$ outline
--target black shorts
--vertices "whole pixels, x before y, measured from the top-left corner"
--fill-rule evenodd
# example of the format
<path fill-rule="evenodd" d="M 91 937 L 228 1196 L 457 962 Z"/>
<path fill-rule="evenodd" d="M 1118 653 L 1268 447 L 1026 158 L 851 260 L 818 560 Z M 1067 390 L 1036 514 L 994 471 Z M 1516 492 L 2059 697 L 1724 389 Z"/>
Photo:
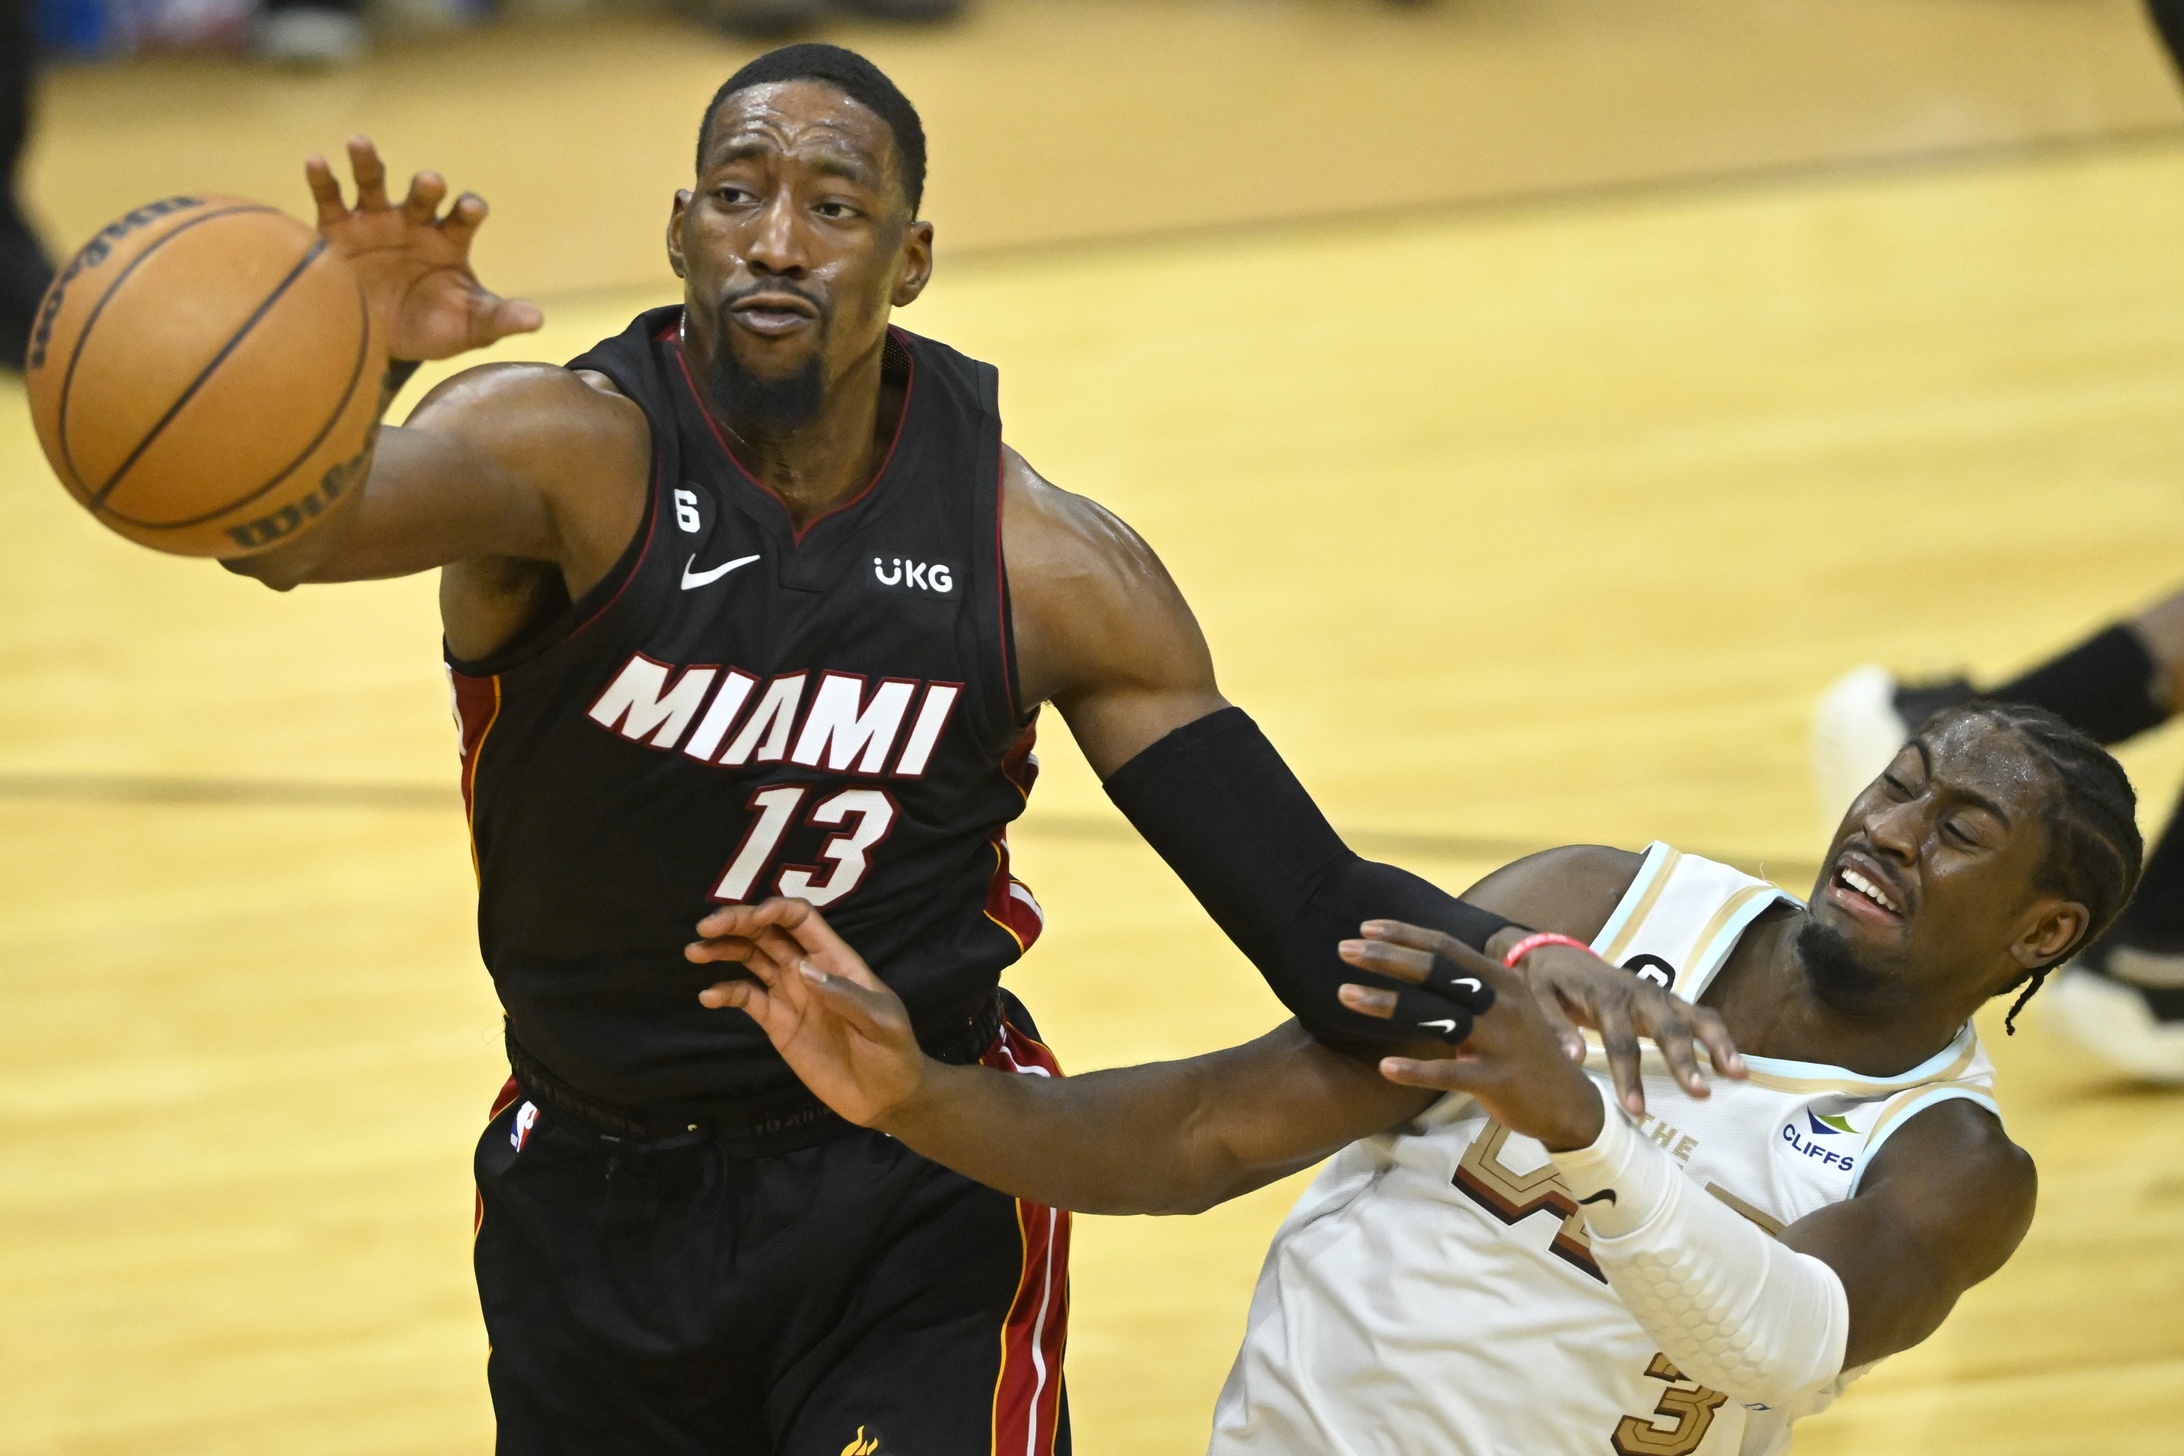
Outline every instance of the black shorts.
<path fill-rule="evenodd" d="M 551 1107 L 536 1107 L 510 1082 L 478 1147 L 476 1273 L 491 1346 L 489 1379 L 504 1456 L 972 1456 L 1064 1456 L 1071 1450 L 1061 1364 L 1066 1331 L 1068 1215 L 1010 1198 L 929 1162 L 885 1135 L 860 1129 L 810 1148 L 755 1159 L 730 1155 L 705 1132 L 642 1143 L 608 1138 Z M 983 1061 L 1008 1070 L 1059 1075 L 1050 1053 L 1026 1033 L 1014 1014 Z"/>

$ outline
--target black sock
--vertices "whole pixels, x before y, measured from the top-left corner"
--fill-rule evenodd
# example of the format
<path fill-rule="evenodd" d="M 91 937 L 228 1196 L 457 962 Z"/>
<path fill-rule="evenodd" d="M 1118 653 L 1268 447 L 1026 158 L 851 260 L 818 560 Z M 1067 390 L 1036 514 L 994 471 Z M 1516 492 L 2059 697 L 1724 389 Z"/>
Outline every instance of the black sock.
<path fill-rule="evenodd" d="M 2120 623 L 2103 630 L 2072 649 L 2009 682 L 1986 689 L 1982 695 L 2001 701 L 2046 708 L 2104 745 L 2119 743 L 2166 722 L 2170 714 L 2165 699 L 2164 675 L 2136 632 Z"/>

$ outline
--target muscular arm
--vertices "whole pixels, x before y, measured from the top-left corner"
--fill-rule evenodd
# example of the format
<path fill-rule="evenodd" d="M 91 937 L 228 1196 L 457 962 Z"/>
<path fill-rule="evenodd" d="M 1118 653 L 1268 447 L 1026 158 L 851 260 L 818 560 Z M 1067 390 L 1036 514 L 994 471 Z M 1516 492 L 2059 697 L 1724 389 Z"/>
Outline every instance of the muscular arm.
<path fill-rule="evenodd" d="M 1844 1366 L 1857 1367 L 1919 1344 L 1937 1329 L 1963 1293 L 1999 1270 L 2028 1231 L 2036 1203 L 2037 1177 L 2030 1155 L 2009 1140 L 1998 1120 L 1974 1103 L 1958 1098 L 1917 1113 L 1874 1156 L 1855 1197 L 1820 1210 L 1791 1225 L 1780 1237 L 1786 1246 L 1824 1261 L 1842 1281 L 1851 1316 Z"/>
<path fill-rule="evenodd" d="M 1341 966 L 1333 947 L 1368 917 L 1389 917 L 1440 928 L 1470 944 L 1481 945 L 1510 922 L 1463 903 L 1407 871 L 1363 860 L 1342 842 L 1264 735 L 1220 695 L 1202 633 L 1172 581 L 1147 545 L 1103 508 L 1044 483 L 1011 451 L 1004 462 L 1004 538 L 1023 700 L 1053 700 L 1113 799 L 1308 1030 L 1331 1041 L 1386 1040 L 1388 1027 L 1347 1010 L 1335 988 L 1358 973 Z"/>
<path fill-rule="evenodd" d="M 871 1123 L 930 1159 L 1009 1194 L 1054 1207 L 1101 1214 L 1194 1214 L 1309 1166 L 1350 1142 L 1415 1117 L 1434 1097 L 1386 1082 L 1372 1064 L 1331 1050 L 1290 1022 L 1251 1043 L 1202 1056 L 1060 1078 L 1012 1075 L 983 1068 L 930 1064 L 915 1093 Z"/>
<path fill-rule="evenodd" d="M 720 908 L 699 925 L 707 939 L 687 949 L 694 962 L 741 962 L 752 976 L 719 982 L 700 995 L 704 1004 L 747 1011 L 803 1082 L 842 1117 L 889 1133 L 921 1154 L 995 1188 L 1051 1206 L 1108 1214 L 1196 1212 L 1306 1166 L 1346 1143 L 1414 1117 L 1435 1095 L 1390 1084 L 1373 1066 L 1322 1046 L 1292 1022 L 1244 1046 L 1189 1059 L 1058 1078 L 940 1064 L 920 1051 L 905 1006 L 805 901 L 779 900 Z"/>
<path fill-rule="evenodd" d="M 1149 544 L 1104 507 L 1045 482 L 1014 450 L 1004 449 L 1003 534 L 1022 702 L 1052 702 L 1102 780 L 1171 731 L 1228 706 L 1217 686 L 1211 656 L 1195 616 Z"/>
<path fill-rule="evenodd" d="M 541 595 L 574 600 L 608 571 L 638 527 L 647 497 L 650 439 L 642 410 L 595 377 L 544 365 L 490 365 L 455 376 L 428 395 L 404 426 L 380 429 L 369 476 L 330 517 L 281 547 L 225 564 L 282 591 L 303 583 L 375 579 L 446 567 L 441 596 L 451 645 L 462 656 L 486 656 L 527 624 Z"/>

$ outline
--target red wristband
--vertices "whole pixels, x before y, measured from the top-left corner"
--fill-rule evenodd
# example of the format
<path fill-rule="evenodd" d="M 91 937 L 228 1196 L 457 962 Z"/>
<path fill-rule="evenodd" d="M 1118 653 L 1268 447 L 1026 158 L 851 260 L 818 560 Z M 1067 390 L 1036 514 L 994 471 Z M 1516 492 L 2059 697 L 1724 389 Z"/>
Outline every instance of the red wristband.
<path fill-rule="evenodd" d="M 1557 933 L 1536 933 L 1527 936 L 1512 946 L 1502 960 L 1505 967 L 1514 969 L 1524 957 L 1532 951 L 1548 945 L 1565 945 L 1591 954 L 1591 946 L 1585 942 L 1570 936 Z"/>

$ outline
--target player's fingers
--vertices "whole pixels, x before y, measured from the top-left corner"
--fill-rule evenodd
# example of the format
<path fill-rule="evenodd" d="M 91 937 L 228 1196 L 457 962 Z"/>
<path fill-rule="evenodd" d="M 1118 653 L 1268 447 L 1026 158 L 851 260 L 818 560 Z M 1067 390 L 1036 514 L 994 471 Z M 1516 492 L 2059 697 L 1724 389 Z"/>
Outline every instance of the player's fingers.
<path fill-rule="evenodd" d="M 829 974 L 892 998 L 892 993 L 885 990 L 884 985 L 852 947 L 837 934 L 821 913 L 807 905 L 805 915 L 793 923 L 785 923 L 784 927 L 803 947 L 809 958 L 821 964 Z"/>
<path fill-rule="evenodd" d="M 1634 1116 L 1644 1114 L 1644 1098 L 1640 1074 L 1641 1060 L 1638 1042 L 1624 1008 L 1618 1004 L 1601 1008 L 1600 1034 L 1620 1103 Z"/>
<path fill-rule="evenodd" d="M 1696 1007 L 1690 1012 L 1699 1040 L 1707 1048 L 1715 1073 L 1738 1079 L 1748 1078 L 1749 1071 L 1721 1016 L 1711 1008 Z"/>
<path fill-rule="evenodd" d="M 421 226 L 432 225 L 437 217 L 439 206 L 446 196 L 447 186 L 444 178 L 436 172 L 427 171 L 416 174 L 413 178 L 402 206 L 406 219 L 412 223 Z"/>
<path fill-rule="evenodd" d="M 893 995 L 859 986 L 844 976 L 832 975 L 809 960 L 798 961 L 798 973 L 809 987 L 814 997 L 871 1040 L 884 1042 L 902 1040 L 910 1035 L 906 1013 L 900 1000 Z"/>
<path fill-rule="evenodd" d="M 716 983 L 700 991 L 698 998 L 701 1004 L 711 1009 L 734 1008 L 747 1010 L 756 1018 L 767 1009 L 767 996 L 764 988 L 752 981 L 739 979 Z"/>
<path fill-rule="evenodd" d="M 1690 1096 L 1702 1100 L 1712 1095 L 1704 1074 L 1696 1061 L 1692 1022 L 1672 1004 L 1666 1008 L 1656 1009 L 1647 1017 L 1650 1036 L 1660 1050 L 1673 1076 Z"/>
<path fill-rule="evenodd" d="M 1434 956 L 1432 952 L 1378 940 L 1354 939 L 1341 942 L 1337 951 L 1345 962 L 1357 968 L 1413 984 L 1424 983 L 1433 968 Z"/>
<path fill-rule="evenodd" d="M 1372 940 L 1388 942 L 1430 952 L 1452 962 L 1464 973 L 1487 978 L 1489 985 L 1504 969 L 1500 963 L 1446 933 L 1391 920 L 1371 920 L 1361 925 L 1361 934 Z"/>
<path fill-rule="evenodd" d="M 438 225 L 443 235 L 460 247 L 467 248 L 490 211 L 484 199 L 474 192 L 465 191 L 458 198 L 445 217 Z"/>
<path fill-rule="evenodd" d="M 357 136 L 348 141 L 347 149 L 357 187 L 357 211 L 385 210 L 390 205 L 385 186 L 385 167 L 369 137 Z"/>
<path fill-rule="evenodd" d="M 340 222 L 348 216 L 348 210 L 344 203 L 339 182 L 325 158 L 315 155 L 306 159 L 305 166 L 306 179 L 316 205 L 318 226 L 323 229 Z"/>
<path fill-rule="evenodd" d="M 699 964 L 723 962 L 746 962 L 756 953 L 752 942 L 742 936 L 720 935 L 687 944 L 684 953 L 687 960 Z"/>
<path fill-rule="evenodd" d="M 1397 999 L 1396 993 L 1346 982 L 1337 989 L 1338 1000 L 1347 1008 L 1362 1014 L 1382 1019 L 1393 1017 Z"/>
<path fill-rule="evenodd" d="M 511 335 L 536 331 L 543 325 L 543 312 L 537 305 L 527 300 L 498 298 L 488 295 L 489 305 L 476 320 L 483 327 L 474 330 L 476 346 L 480 347 Z"/>
<path fill-rule="evenodd" d="M 706 938 L 755 935 L 760 929 L 770 925 L 793 924 L 811 911 L 807 902 L 776 897 L 752 904 L 731 904 L 718 907 L 699 921 L 696 928 L 699 935 Z"/>

